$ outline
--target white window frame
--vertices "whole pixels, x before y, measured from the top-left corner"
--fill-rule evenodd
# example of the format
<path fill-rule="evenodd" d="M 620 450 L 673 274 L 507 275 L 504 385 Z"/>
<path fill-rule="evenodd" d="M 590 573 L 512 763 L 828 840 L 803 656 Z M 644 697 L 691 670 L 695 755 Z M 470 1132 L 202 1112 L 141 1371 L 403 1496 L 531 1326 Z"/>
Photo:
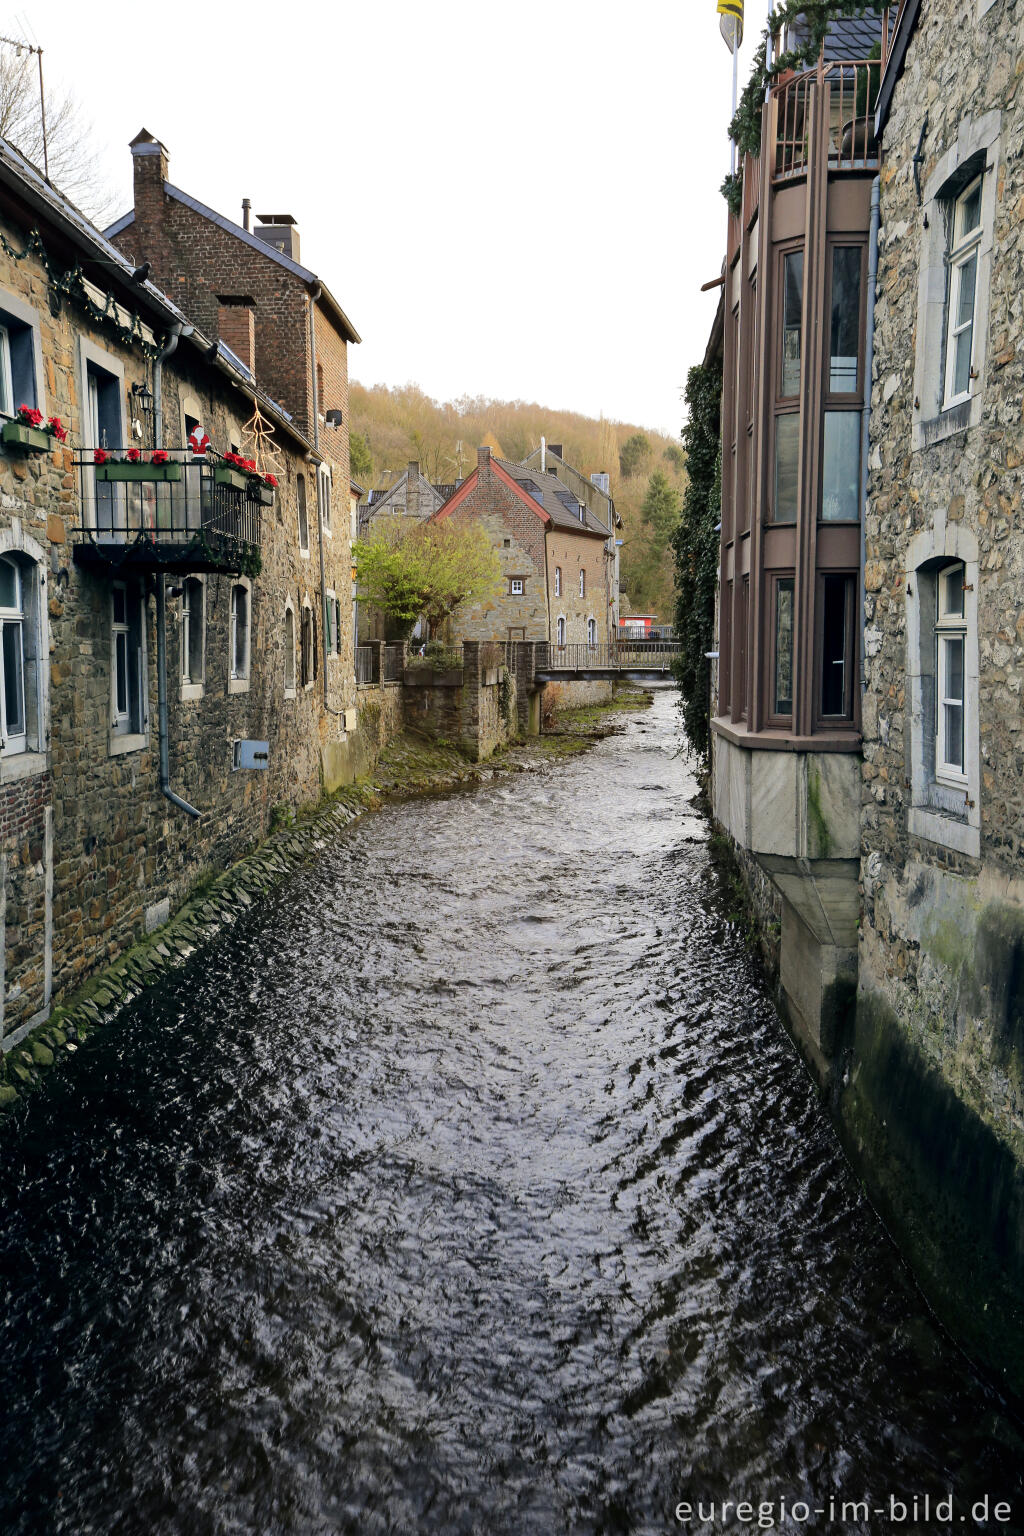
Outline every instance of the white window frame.
<path fill-rule="evenodd" d="M 307 691 L 313 687 L 317 678 L 317 652 L 318 639 L 314 622 L 314 612 L 312 604 L 307 595 L 301 603 L 298 643 L 299 658 L 298 685 L 303 691 Z M 303 675 L 303 633 L 308 615 L 309 628 L 309 674 L 307 679 Z"/>
<path fill-rule="evenodd" d="M 555 571 L 554 594 L 557 598 L 562 595 L 562 574 L 561 567 L 556 566 Z"/>
<path fill-rule="evenodd" d="M 297 695 L 297 631 L 294 607 L 290 599 L 286 601 L 284 615 L 284 699 L 294 699 Z"/>
<path fill-rule="evenodd" d="M 510 595 L 516 596 L 520 596 L 524 595 L 524 578 L 510 578 Z"/>
<path fill-rule="evenodd" d="M 297 476 L 296 491 L 296 505 L 298 545 L 301 558 L 308 559 L 310 555 L 308 510 L 309 488 L 308 477 L 299 472 Z M 299 486 L 301 482 L 302 491 L 300 496 Z M 305 540 L 302 539 L 305 530 Z"/>
<path fill-rule="evenodd" d="M 0 558 L 14 573 L 16 602 L 10 606 L 0 606 L 0 751 L 6 757 L 26 752 L 28 745 L 28 713 L 30 705 L 26 681 L 24 635 L 27 617 L 23 569 L 17 560 L 8 555 Z M 6 630 L 16 628 L 17 665 L 21 708 L 21 731 L 9 734 L 6 701 L 7 692 L 6 645 Z"/>
<path fill-rule="evenodd" d="M 325 589 L 325 621 L 327 628 L 327 643 L 326 652 L 328 659 L 334 659 L 339 655 L 338 612 L 336 593 L 331 589 Z"/>
<path fill-rule="evenodd" d="M 564 615 L 559 615 L 556 620 L 556 646 L 560 649 L 564 649 L 566 645 L 566 620 Z"/>
<path fill-rule="evenodd" d="M 325 537 L 333 537 L 331 522 L 331 500 L 332 474 L 330 466 L 322 464 L 318 468 L 317 482 L 318 504 L 318 512 Z"/>
<path fill-rule="evenodd" d="M 145 603 L 136 583 L 129 579 L 111 583 L 110 711 L 109 754 L 115 755 L 143 749 L 148 743 L 148 680 Z M 136 700 L 139 729 L 133 729 L 133 707 L 130 650 L 133 641 L 131 614 L 133 603 L 137 603 L 138 629 L 135 639 L 138 696 Z M 118 708 L 118 638 L 125 636 L 125 691 L 126 709 Z M 115 594 L 119 591 L 124 595 L 124 621 L 116 620 Z"/>
<path fill-rule="evenodd" d="M 586 596 L 586 577 L 585 570 L 581 568 L 579 575 L 579 596 L 582 598 Z"/>
<path fill-rule="evenodd" d="M 952 206 L 952 232 L 949 256 L 949 275 L 946 332 L 946 352 L 943 409 L 949 409 L 970 398 L 974 358 L 974 342 L 977 326 L 980 267 L 980 252 L 983 229 L 982 203 L 983 175 L 978 175 L 956 198 Z M 970 336 L 967 386 L 958 392 L 954 389 L 959 339 L 969 330 Z M 962 322 L 958 320 L 965 277 L 969 269 L 973 270 L 974 293 L 968 319 Z M 969 231 L 963 228 L 964 211 L 968 202 L 977 193 L 978 220 Z"/>
<path fill-rule="evenodd" d="M 596 649 L 597 645 L 597 630 L 596 619 L 592 616 L 588 616 L 587 621 L 587 643 L 589 648 Z"/>
<path fill-rule="evenodd" d="M 964 789 L 968 785 L 966 748 L 969 728 L 966 656 L 967 648 L 967 627 L 965 607 L 966 586 L 964 565 L 960 562 L 943 568 L 937 574 L 937 616 L 935 626 L 936 664 L 936 739 L 935 774 L 937 782 Z M 960 745 L 960 765 L 947 761 L 944 754 L 946 713 L 947 708 L 959 708 L 961 712 Z M 951 644 L 957 642 L 960 647 L 960 693 L 955 695 L 949 688 L 949 657 Z M 961 583 L 959 610 L 951 610 L 946 604 L 949 578 Z"/>
<path fill-rule="evenodd" d="M 238 577 L 231 583 L 229 600 L 228 653 L 228 693 L 235 694 L 248 691 L 250 686 L 252 646 L 253 612 L 251 579 L 244 577 Z M 236 666 L 237 624 L 236 595 L 240 590 L 246 592 L 246 625 L 244 662 L 241 670 Z"/>
<path fill-rule="evenodd" d="M 6 384 L 11 409 L 2 413 L 12 417 L 22 403 L 41 409 L 45 418 L 48 413 L 46 398 L 39 316 L 36 310 L 20 298 L 0 289 L 0 324 L 4 331 L 6 340 L 5 351 Z M 31 373 L 30 387 L 22 389 L 22 398 L 15 398 L 16 390 L 10 350 L 10 324 L 12 320 L 27 329 L 30 335 L 32 356 Z"/>
<path fill-rule="evenodd" d="M 905 567 L 907 703 L 909 718 L 911 785 L 908 830 L 912 835 L 976 859 L 980 853 L 981 803 L 981 748 L 977 707 L 980 661 L 978 619 L 979 552 L 976 536 L 961 522 L 948 522 L 939 510 L 932 525 L 909 540 Z M 952 632 L 955 626 L 964 636 L 964 772 L 947 777 L 941 768 L 939 746 L 941 683 L 938 674 L 937 633 Z M 940 626 L 941 579 L 954 565 L 963 569 L 963 616 L 948 615 L 948 623 Z"/>
<path fill-rule="evenodd" d="M 988 351 L 990 294 L 997 190 L 1001 157 L 1001 112 L 995 109 L 976 119 L 965 118 L 951 128 L 950 148 L 939 158 L 923 189 L 913 385 L 910 389 L 905 374 L 896 373 L 884 384 L 887 392 L 900 385 L 912 399 L 911 448 L 916 453 L 979 425 L 983 414 Z M 969 393 L 954 401 L 947 400 L 948 365 L 947 326 L 954 287 L 951 281 L 950 258 L 956 251 L 954 209 L 964 190 L 981 176 L 981 218 L 972 340 L 972 364 L 975 374 Z"/>
<path fill-rule="evenodd" d="M 200 700 L 204 695 L 206 656 L 206 585 L 200 576 L 193 575 L 184 577 L 182 585 L 180 639 L 180 696 L 183 702 Z M 199 677 L 194 679 L 189 668 L 192 629 L 198 618 L 199 626 Z M 200 608 L 198 614 L 193 613 L 189 600 L 191 583 L 196 584 L 200 593 Z"/>
<path fill-rule="evenodd" d="M 13 379 L 11 363 L 9 331 L 8 326 L 0 321 L 0 416 L 13 417 L 15 409 Z"/>

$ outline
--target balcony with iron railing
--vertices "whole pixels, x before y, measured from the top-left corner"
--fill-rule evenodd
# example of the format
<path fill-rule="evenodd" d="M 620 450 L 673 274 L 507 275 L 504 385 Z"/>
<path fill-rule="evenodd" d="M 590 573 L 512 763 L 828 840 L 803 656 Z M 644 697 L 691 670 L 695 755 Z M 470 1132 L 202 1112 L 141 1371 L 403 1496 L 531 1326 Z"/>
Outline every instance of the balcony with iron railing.
<path fill-rule="evenodd" d="M 212 456 L 195 456 L 188 450 L 136 456 L 86 448 L 76 458 L 81 502 L 81 526 L 73 532 L 76 564 L 117 571 L 126 569 L 210 572 L 256 575 L 260 569 L 263 508 L 273 502 L 275 490 L 259 477 L 242 472 Z"/>

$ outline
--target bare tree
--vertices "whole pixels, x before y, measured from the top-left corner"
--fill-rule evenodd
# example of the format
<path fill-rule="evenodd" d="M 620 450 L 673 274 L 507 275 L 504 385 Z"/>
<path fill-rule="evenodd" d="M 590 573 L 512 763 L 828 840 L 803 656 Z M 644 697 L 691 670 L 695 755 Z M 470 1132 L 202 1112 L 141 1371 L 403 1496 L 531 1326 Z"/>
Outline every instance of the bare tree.
<path fill-rule="evenodd" d="M 98 169 L 93 126 L 85 117 L 80 104 L 70 92 L 58 93 L 45 90 L 48 164 L 51 184 L 99 225 L 110 221 L 116 212 L 114 194 Z M 0 48 L 0 134 L 42 171 L 44 160 L 37 56 L 30 54 L 19 55 L 9 46 Z"/>

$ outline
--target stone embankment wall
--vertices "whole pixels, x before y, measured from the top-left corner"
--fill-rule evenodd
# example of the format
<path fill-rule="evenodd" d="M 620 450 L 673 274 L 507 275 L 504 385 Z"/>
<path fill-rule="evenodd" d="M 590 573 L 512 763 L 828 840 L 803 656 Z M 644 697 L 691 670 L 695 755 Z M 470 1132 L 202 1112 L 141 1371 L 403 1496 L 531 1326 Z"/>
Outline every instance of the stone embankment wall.
<path fill-rule="evenodd" d="M 855 1030 L 844 1042 L 838 1108 L 848 1146 L 881 1209 L 938 1308 L 977 1358 L 1024 1398 L 1024 993 L 1024 715 L 1024 544 L 1021 540 L 1024 364 L 1022 209 L 1024 205 L 1023 15 L 1021 5 L 927 0 L 913 31 L 882 135 L 881 221 L 866 539 L 866 636 L 859 988 Z M 963 774 L 936 771 L 938 598 L 949 570 L 961 571 L 966 688 Z M 949 404 L 947 361 L 950 239 L 962 223 L 958 199 L 974 185 L 979 196 L 971 379 L 962 397 Z"/>

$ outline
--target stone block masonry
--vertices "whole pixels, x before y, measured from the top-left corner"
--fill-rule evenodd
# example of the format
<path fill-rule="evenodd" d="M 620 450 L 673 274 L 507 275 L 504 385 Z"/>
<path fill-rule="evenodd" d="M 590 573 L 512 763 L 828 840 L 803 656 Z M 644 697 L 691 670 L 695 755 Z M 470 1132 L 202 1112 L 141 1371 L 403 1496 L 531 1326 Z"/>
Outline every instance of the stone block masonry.
<path fill-rule="evenodd" d="M 847 1146 L 934 1303 L 970 1351 L 1010 1390 L 1024 1399 L 1024 1338 L 1019 1304 L 1024 1288 L 1024 933 L 1024 721 L 1024 547 L 1019 536 L 1024 456 L 1024 320 L 1021 313 L 1024 108 L 1020 88 L 1024 19 L 1020 6 L 925 0 L 911 28 L 905 26 L 882 131 L 881 216 L 866 518 L 864 755 L 861 797 L 859 984 L 855 1025 L 844 1042 L 838 1108 Z M 967 348 L 958 383 L 951 355 L 951 301 Z M 954 646 L 964 689 L 949 713 L 950 690 L 961 688 L 956 672 L 938 671 L 948 643 Z M 966 226 L 968 281 L 961 291 L 958 244 Z"/>

